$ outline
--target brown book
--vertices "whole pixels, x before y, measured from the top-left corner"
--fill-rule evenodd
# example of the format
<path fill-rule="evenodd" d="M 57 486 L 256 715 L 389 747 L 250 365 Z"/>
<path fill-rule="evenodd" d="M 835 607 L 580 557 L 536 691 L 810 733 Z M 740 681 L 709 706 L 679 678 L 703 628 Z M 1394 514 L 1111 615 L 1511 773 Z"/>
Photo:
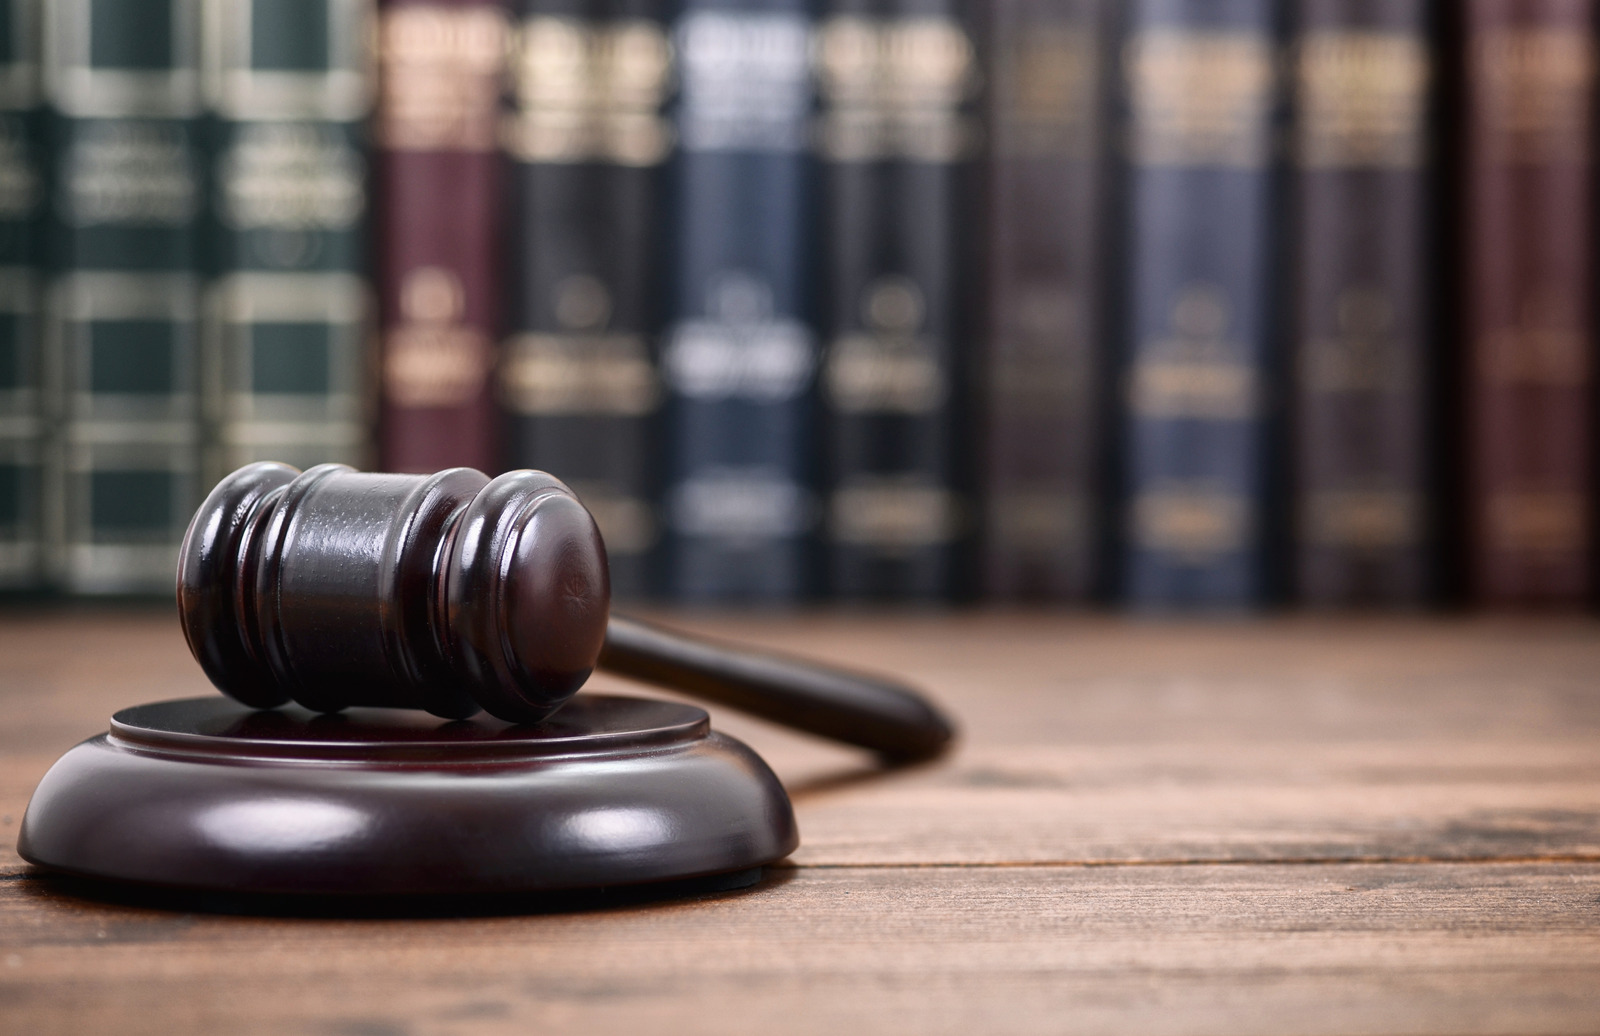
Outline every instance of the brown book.
<path fill-rule="evenodd" d="M 1467 536 L 1470 594 L 1482 604 L 1578 604 L 1590 593 L 1592 450 L 1591 444 L 1590 371 L 1594 346 L 1593 98 L 1596 51 L 1592 0 L 1471 0 L 1465 5 L 1464 46 L 1466 257 L 1464 304 Z"/>
<path fill-rule="evenodd" d="M 990 7 L 988 61 L 991 72 L 987 215 L 984 233 L 987 264 L 984 340 L 986 383 L 982 475 L 985 500 L 980 570 L 982 592 L 994 598 L 1082 599 L 1093 582 L 1099 416 L 1094 405 L 1101 372 L 1100 268 L 1102 255 L 1101 82 L 1109 7 L 1101 0 L 999 0 Z"/>
<path fill-rule="evenodd" d="M 1427 167 L 1427 123 L 1430 77 L 1426 0 L 1298 0 L 1291 52 L 1293 95 L 1292 279 L 1294 302 L 1294 560 L 1298 598 L 1311 605 L 1418 604 L 1428 583 L 1425 507 L 1429 473 L 1425 464 L 1430 398 L 1427 390 L 1429 187 Z"/>
<path fill-rule="evenodd" d="M 376 127 L 377 271 L 382 326 L 381 447 L 385 470 L 421 472 L 462 465 L 493 471 L 498 468 L 497 422 L 491 379 L 498 319 L 495 277 L 499 174 L 497 123 L 508 23 L 501 5 L 468 0 L 429 3 L 391 2 L 380 8 L 380 100 Z"/>

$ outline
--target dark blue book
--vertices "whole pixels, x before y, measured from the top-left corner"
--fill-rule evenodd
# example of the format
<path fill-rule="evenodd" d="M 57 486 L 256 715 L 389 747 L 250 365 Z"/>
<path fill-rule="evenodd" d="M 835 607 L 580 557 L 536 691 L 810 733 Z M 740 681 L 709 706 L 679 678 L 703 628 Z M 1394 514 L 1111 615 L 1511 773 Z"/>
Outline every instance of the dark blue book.
<path fill-rule="evenodd" d="M 369 0 L 218 0 L 206 9 L 212 23 L 205 37 L 211 173 L 207 213 L 208 283 L 202 337 L 202 407 L 206 437 L 204 474 L 210 483 L 245 463 L 275 459 L 303 468 L 329 462 L 370 466 L 370 289 L 365 278 L 368 214 L 365 121 L 374 94 L 368 41 L 373 13 Z"/>
<path fill-rule="evenodd" d="M 1147 607 L 1242 607 L 1260 602 L 1264 589 L 1268 391 L 1273 360 L 1269 285 L 1272 245 L 1272 142 L 1276 98 L 1273 4 L 1266 0 L 1136 0 L 1128 9 L 1122 60 L 1126 98 L 1127 200 L 1123 463 L 1124 493 L 1122 590 L 1131 605 Z"/>
<path fill-rule="evenodd" d="M 662 355 L 662 371 L 669 391 L 666 440 L 670 456 L 664 503 L 668 534 L 668 592 L 684 600 L 740 599 L 776 601 L 796 598 L 809 589 L 808 542 L 817 516 L 811 477 L 811 408 L 817 361 L 817 339 L 807 313 L 808 218 L 809 24 L 805 5 L 795 0 L 690 0 L 673 27 L 680 83 L 675 117 L 679 149 L 672 175 L 669 314 Z"/>
<path fill-rule="evenodd" d="M 39 132 L 38 3 L 33 0 L 14 0 L 0 8 L 0 590 L 35 589 L 41 577 L 41 484 L 43 435 L 37 309 L 38 219 L 43 192 Z"/>
<path fill-rule="evenodd" d="M 817 141 L 822 173 L 821 322 L 826 344 L 820 386 L 826 493 L 826 567 L 830 592 L 844 599 L 940 599 L 956 592 L 961 558 L 957 548 L 970 519 L 959 470 L 967 437 L 962 435 L 963 300 L 971 278 L 963 275 L 965 214 L 971 194 L 966 181 L 979 132 L 969 107 L 981 80 L 960 0 L 829 0 L 817 36 L 820 116 Z"/>
<path fill-rule="evenodd" d="M 515 9 L 519 22 L 512 65 L 512 103 L 503 140 L 511 162 L 511 206 L 516 224 L 508 251 L 508 326 L 498 373 L 500 399 L 508 414 L 509 465 L 550 471 L 571 486 L 593 514 L 607 546 L 613 596 L 634 598 L 653 592 L 661 522 L 655 506 L 660 475 L 659 426 L 661 390 L 655 359 L 661 296 L 659 226 L 662 167 L 671 150 L 672 131 L 662 110 L 671 81 L 671 48 L 657 0 L 525 0 Z"/>
<path fill-rule="evenodd" d="M 47 208 L 48 293 L 44 324 L 49 440 L 46 486 L 48 553 L 53 579 L 70 592 L 171 594 L 179 541 L 204 490 L 199 469 L 197 244 L 204 178 L 198 122 L 201 111 L 200 27 L 195 4 L 181 0 L 60 0 L 46 5 L 44 75 L 51 188 Z"/>

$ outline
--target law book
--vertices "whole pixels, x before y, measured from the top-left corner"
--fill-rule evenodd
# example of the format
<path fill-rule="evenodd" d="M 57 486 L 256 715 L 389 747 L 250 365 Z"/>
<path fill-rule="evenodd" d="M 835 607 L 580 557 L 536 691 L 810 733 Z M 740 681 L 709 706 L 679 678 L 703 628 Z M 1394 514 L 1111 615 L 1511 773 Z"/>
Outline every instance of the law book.
<path fill-rule="evenodd" d="M 1427 0 L 1299 0 L 1290 48 L 1292 103 L 1291 271 L 1294 447 L 1294 563 L 1298 597 L 1310 605 L 1417 605 L 1430 590 L 1428 528 L 1431 296 L 1429 129 L 1431 81 Z"/>
<path fill-rule="evenodd" d="M 1271 366 L 1272 138 L 1275 98 L 1274 6 L 1264 0 L 1137 0 L 1129 5 L 1122 58 L 1126 105 L 1126 298 L 1123 317 L 1127 353 L 1123 373 L 1123 595 L 1140 608 L 1240 608 L 1260 603 L 1264 590 L 1268 383 Z"/>
<path fill-rule="evenodd" d="M 199 467 L 197 246 L 204 173 L 197 128 L 201 110 L 198 7 L 192 0 L 60 0 L 44 5 L 44 81 L 51 183 L 46 230 L 48 283 L 43 328 L 47 407 L 46 520 L 48 568 L 54 584 L 72 593 L 171 593 L 177 545 L 203 492 Z"/>
<path fill-rule="evenodd" d="M 1105 256 L 1108 192 L 1105 151 L 1107 52 L 1113 8 L 1106 0 L 995 0 L 984 33 L 988 72 L 983 258 L 985 295 L 978 335 L 982 356 L 981 490 L 983 497 L 979 573 L 981 591 L 988 599 L 1084 600 L 1103 575 L 1096 563 L 1102 534 L 1099 502 L 1104 485 L 1103 385 L 1106 367 Z"/>
<path fill-rule="evenodd" d="M 1464 345 L 1466 544 L 1470 596 L 1484 606 L 1577 606 L 1592 593 L 1594 460 L 1592 396 L 1595 341 L 1594 146 L 1595 27 L 1593 5 L 1582 0 L 1470 0 L 1464 6 L 1464 176 L 1465 272 L 1461 291 Z"/>
<path fill-rule="evenodd" d="M 374 17 L 369 0 L 217 0 L 206 11 L 204 58 L 211 188 L 205 229 L 209 245 L 202 331 L 202 407 L 206 442 L 202 466 L 209 484 L 247 462 L 275 459 L 303 468 L 330 461 L 370 468 L 369 291 L 365 278 L 367 194 L 365 123 L 374 88 L 370 42 Z"/>
<path fill-rule="evenodd" d="M 798 0 L 688 0 L 672 25 L 679 86 L 675 107 L 677 146 L 669 191 L 668 296 L 661 369 L 667 389 L 666 592 L 683 600 L 791 601 L 814 588 L 811 541 L 816 521 L 812 419 L 818 348 L 807 300 L 810 239 L 808 124 L 812 97 L 807 7 Z"/>
<path fill-rule="evenodd" d="M 43 433 L 38 309 L 39 221 L 43 191 L 38 40 L 40 7 L 37 0 L 15 0 L 0 6 L 0 592 L 38 589 L 42 578 L 42 461 Z"/>
<path fill-rule="evenodd" d="M 824 452 L 826 566 L 830 593 L 841 599 L 941 599 L 955 593 L 961 558 L 957 546 L 972 518 L 960 467 L 967 438 L 961 425 L 964 299 L 968 284 L 964 234 L 970 160 L 979 134 L 968 105 L 979 84 L 976 55 L 961 3 L 946 0 L 830 0 L 818 28 L 815 51 L 820 111 L 815 140 L 821 165 L 820 325 L 825 342 L 820 383 Z"/>
<path fill-rule="evenodd" d="M 620 598 L 653 593 L 661 523 L 657 507 L 661 387 L 656 361 L 662 291 L 660 277 L 663 164 L 671 152 L 672 132 L 662 109 L 671 83 L 672 51 L 658 0 L 528 0 L 520 5 L 512 61 L 511 100 L 502 139 L 511 161 L 508 323 L 499 369 L 499 396 L 508 416 L 508 464 L 552 472 L 572 487 L 595 517 L 608 551 L 612 592 Z"/>
<path fill-rule="evenodd" d="M 380 326 L 380 457 L 385 470 L 423 472 L 459 465 L 498 471 L 501 446 L 492 379 L 500 317 L 498 232 L 503 219 L 500 194 L 499 111 L 508 40 L 508 17 L 496 0 L 388 0 L 379 4 L 379 95 L 374 128 L 375 260 Z"/>

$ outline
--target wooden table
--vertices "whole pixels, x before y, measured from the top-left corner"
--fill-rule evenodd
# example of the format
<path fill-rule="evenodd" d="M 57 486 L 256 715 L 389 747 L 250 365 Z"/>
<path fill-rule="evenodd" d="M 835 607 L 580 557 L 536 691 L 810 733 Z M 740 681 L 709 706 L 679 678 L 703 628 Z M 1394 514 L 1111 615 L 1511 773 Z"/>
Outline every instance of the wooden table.
<path fill-rule="evenodd" d="M 904 674 L 929 688 L 965 725 L 962 747 L 944 762 L 905 772 L 879 773 L 863 757 L 720 712 L 714 720 L 764 753 L 792 791 L 804 845 L 751 891 L 535 916 L 413 919 L 244 918 L 109 905 L 75 897 L 22 865 L 11 849 L 29 792 L 53 759 L 125 704 L 208 691 L 165 610 L 0 616 L 0 1032 L 302 1031 L 333 1034 L 492 1032 L 922 1033 L 1083 1032 L 1596 1032 L 1600 1020 L 1600 624 L 1586 620 L 1286 620 L 1165 623 L 1041 615 L 675 617 L 691 627 Z"/>

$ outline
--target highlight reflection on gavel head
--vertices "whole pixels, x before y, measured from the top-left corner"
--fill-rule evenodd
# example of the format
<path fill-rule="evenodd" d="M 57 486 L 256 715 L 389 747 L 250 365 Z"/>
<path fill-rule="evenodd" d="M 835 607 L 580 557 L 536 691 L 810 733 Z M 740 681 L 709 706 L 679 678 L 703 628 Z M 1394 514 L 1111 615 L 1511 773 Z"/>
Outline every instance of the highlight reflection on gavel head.
<path fill-rule="evenodd" d="M 339 464 L 299 471 L 281 463 L 256 463 L 238 470 L 218 484 L 195 515 L 181 549 L 177 589 L 181 622 L 191 650 L 216 687 L 244 704 L 265 709 L 291 700 L 320 712 L 361 705 L 416 707 L 452 719 L 484 711 L 511 722 L 536 722 L 551 714 L 579 689 L 595 666 L 606 636 L 610 594 L 605 551 L 593 518 L 563 483 L 544 472 L 513 471 L 493 479 L 465 467 L 424 475 L 360 473 Z"/>

